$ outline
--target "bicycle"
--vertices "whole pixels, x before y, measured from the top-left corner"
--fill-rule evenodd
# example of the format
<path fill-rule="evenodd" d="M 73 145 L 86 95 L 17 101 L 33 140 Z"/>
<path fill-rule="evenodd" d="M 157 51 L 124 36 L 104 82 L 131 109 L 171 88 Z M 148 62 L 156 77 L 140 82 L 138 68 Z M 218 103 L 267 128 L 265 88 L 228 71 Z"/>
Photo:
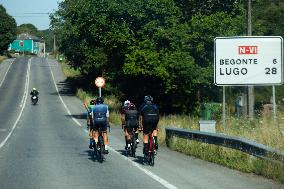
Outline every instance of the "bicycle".
<path fill-rule="evenodd" d="M 101 126 L 99 126 L 98 131 L 99 133 L 97 146 L 96 144 L 93 149 L 94 149 L 94 159 L 95 157 L 96 156 L 98 161 L 101 162 L 105 161 L 104 160 L 104 142 L 102 133 L 102 129 Z"/>
<path fill-rule="evenodd" d="M 154 166 L 155 160 L 155 146 L 153 140 L 154 142 L 153 131 L 151 131 L 149 135 L 148 144 L 148 152 L 149 153 L 145 152 L 144 157 L 146 161 L 150 166 Z"/>
<path fill-rule="evenodd" d="M 134 128 L 132 128 L 130 135 L 131 136 L 131 140 L 130 147 L 127 148 L 127 156 L 131 156 L 135 158 L 136 156 L 135 152 L 136 153 L 137 144 L 136 140 L 135 133 L 136 132 Z"/>

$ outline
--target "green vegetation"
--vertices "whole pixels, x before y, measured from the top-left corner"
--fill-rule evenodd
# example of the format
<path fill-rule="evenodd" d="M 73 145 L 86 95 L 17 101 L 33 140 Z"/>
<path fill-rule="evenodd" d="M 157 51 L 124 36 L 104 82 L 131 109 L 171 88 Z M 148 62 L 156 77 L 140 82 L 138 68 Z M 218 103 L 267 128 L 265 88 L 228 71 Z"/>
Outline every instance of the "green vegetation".
<path fill-rule="evenodd" d="M 0 63 L 4 62 L 2 61 L 6 59 L 6 57 L 4 56 L 0 56 Z"/>
<path fill-rule="evenodd" d="M 202 143 L 174 137 L 168 141 L 169 147 L 173 149 L 189 155 L 192 155 L 199 158 L 226 166 L 230 168 L 236 169 L 245 172 L 249 173 L 253 173 L 265 176 L 265 177 L 280 181 L 284 184 L 284 167 L 283 163 L 270 161 L 268 160 L 260 159 L 242 152 L 240 151 L 230 149 L 220 146 L 209 144 Z"/>
<path fill-rule="evenodd" d="M 151 94 L 159 104 L 161 111 L 168 114 L 179 113 L 190 113 L 198 116 L 200 105 L 204 102 L 221 102 L 221 88 L 213 85 L 213 64 L 214 38 L 218 36 L 231 36 L 246 35 L 246 1 L 223 0 L 219 1 L 179 0 L 112 0 L 108 1 L 100 0 L 95 1 L 89 0 L 67 0 L 60 3 L 58 11 L 51 15 L 53 32 L 58 38 L 59 51 L 64 54 L 72 67 L 78 70 L 84 75 L 92 79 L 101 76 L 106 78 L 108 85 L 106 89 L 108 94 L 114 95 L 121 100 L 131 97 L 134 102 L 140 103 L 144 95 Z M 283 35 L 284 27 L 282 22 L 284 9 L 284 3 L 279 1 L 265 0 L 253 1 L 253 35 Z M 245 88 L 240 88 L 239 92 L 244 92 Z"/>
<path fill-rule="evenodd" d="M 213 40 L 216 36 L 243 35 L 245 23 L 243 14 L 237 15 L 236 12 L 243 13 L 234 1 L 221 1 L 223 12 L 219 12 L 220 8 L 212 11 L 208 6 L 208 15 L 201 14 L 198 4 L 194 4 L 190 13 L 182 8 L 182 2 L 171 0 L 153 0 L 149 1 L 137 0 L 129 0 L 123 1 L 119 0 L 103 1 L 81 0 L 77 1 L 69 0 L 60 3 L 59 10 L 51 16 L 52 20 L 51 26 L 59 40 L 58 44 L 60 52 L 64 53 L 71 66 L 78 70 L 85 75 L 92 75 L 92 77 L 103 76 L 110 84 L 107 89 L 112 94 L 121 99 L 131 96 L 135 102 L 141 102 L 144 94 L 152 94 L 164 112 L 168 113 L 175 112 L 191 112 L 202 101 L 206 99 L 218 100 L 218 88 L 212 85 L 213 72 L 212 68 L 213 62 Z M 211 4 L 217 7 L 218 2 Z M 211 88 L 211 93 L 206 92 Z"/>
<path fill-rule="evenodd" d="M 7 13 L 5 9 L 1 4 L 0 6 L 0 55 L 4 55 L 2 54 L 7 51 L 8 47 L 9 44 L 15 39 L 16 33 L 16 29 L 17 27 L 15 19 L 8 14 Z"/>

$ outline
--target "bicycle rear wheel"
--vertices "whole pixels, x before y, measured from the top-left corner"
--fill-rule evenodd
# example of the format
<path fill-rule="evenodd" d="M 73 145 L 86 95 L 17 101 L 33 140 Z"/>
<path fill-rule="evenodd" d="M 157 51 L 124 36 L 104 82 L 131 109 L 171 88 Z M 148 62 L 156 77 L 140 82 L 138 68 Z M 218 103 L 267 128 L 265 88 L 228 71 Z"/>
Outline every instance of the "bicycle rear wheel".
<path fill-rule="evenodd" d="M 102 162 L 104 159 L 104 150 L 103 139 L 101 135 L 99 135 L 98 140 L 97 158 L 99 162 Z"/>
<path fill-rule="evenodd" d="M 154 161 L 155 157 L 153 152 L 152 151 L 149 155 L 149 162 L 148 162 L 150 166 L 154 166 L 155 161 L 154 163 Z"/>
<path fill-rule="evenodd" d="M 132 139 L 131 143 L 132 141 L 131 147 L 131 151 L 132 157 L 136 157 L 136 149 L 137 145 L 134 131 L 132 134 Z"/>

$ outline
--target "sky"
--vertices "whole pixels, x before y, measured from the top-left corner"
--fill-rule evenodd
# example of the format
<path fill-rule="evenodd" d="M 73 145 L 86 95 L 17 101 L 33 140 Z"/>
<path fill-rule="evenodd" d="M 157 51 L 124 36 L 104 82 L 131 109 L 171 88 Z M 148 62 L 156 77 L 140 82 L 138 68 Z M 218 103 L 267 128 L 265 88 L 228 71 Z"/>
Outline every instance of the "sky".
<path fill-rule="evenodd" d="M 0 4 L 4 6 L 8 14 L 15 18 L 17 25 L 25 24 L 30 23 L 34 25 L 39 30 L 44 30 L 49 28 L 50 21 L 49 16 L 50 15 L 44 13 L 51 13 L 52 13 L 58 9 L 58 2 L 60 2 L 63 0 L 0 0 Z M 34 14 L 36 13 L 43 13 L 45 14 Z"/>

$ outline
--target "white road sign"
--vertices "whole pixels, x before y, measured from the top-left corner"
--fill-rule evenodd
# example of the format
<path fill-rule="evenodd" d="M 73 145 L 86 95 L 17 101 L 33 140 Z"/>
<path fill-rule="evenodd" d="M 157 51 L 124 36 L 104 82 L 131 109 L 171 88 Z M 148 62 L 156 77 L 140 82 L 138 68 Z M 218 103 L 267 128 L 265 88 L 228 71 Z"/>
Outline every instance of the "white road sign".
<path fill-rule="evenodd" d="M 95 81 L 95 84 L 96 86 L 101 88 L 102 87 L 105 85 L 105 79 L 102 77 L 97 77 Z"/>
<path fill-rule="evenodd" d="M 246 37 L 217 37 L 214 41 L 215 45 L 214 54 L 214 84 L 223 86 L 230 85 L 281 85 L 283 82 L 283 38 L 279 36 L 250 36 Z"/>

